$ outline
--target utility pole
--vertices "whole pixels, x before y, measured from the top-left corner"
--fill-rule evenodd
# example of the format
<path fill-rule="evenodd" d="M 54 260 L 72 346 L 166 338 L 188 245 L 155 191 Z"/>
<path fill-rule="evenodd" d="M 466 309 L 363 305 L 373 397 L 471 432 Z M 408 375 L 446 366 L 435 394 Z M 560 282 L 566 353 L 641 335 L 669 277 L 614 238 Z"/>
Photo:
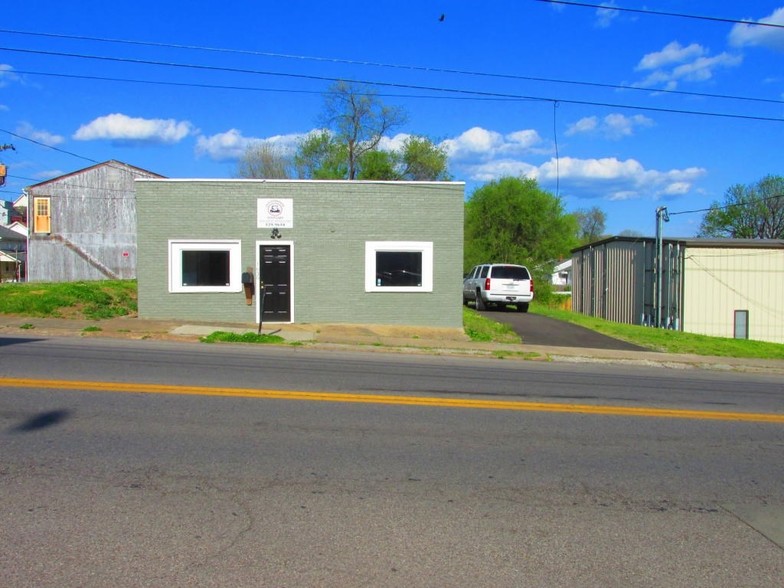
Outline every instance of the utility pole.
<path fill-rule="evenodd" d="M 655 325 L 660 328 L 664 327 L 662 316 L 663 298 L 662 294 L 663 270 L 663 222 L 669 222 L 669 217 L 667 207 L 663 206 L 656 209 L 656 271 L 655 294 Z"/>

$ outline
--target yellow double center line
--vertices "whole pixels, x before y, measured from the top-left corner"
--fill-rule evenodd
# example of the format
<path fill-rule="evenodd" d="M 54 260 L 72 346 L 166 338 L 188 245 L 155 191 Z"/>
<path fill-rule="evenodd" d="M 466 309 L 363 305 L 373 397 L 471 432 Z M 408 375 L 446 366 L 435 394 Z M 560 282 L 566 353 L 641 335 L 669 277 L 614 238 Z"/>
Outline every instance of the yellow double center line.
<path fill-rule="evenodd" d="M 295 391 L 237 388 L 84 381 L 53 380 L 18 378 L 0 378 L 0 387 L 11 387 L 78 390 L 104 392 L 187 395 L 292 400 L 326 402 L 377 404 L 520 411 L 550 412 L 624 416 L 758 422 L 784 424 L 784 414 L 712 411 L 677 409 L 534 402 L 507 400 L 496 400 L 461 398 L 349 393 Z"/>

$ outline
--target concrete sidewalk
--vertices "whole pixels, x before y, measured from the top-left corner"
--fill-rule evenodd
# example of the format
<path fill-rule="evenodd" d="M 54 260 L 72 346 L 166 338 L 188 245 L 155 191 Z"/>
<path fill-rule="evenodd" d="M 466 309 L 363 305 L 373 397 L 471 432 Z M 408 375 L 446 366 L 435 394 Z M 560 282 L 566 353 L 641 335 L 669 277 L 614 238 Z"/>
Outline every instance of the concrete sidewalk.
<path fill-rule="evenodd" d="M 472 341 L 459 329 L 417 328 L 379 325 L 312 324 L 264 324 L 262 334 L 276 334 L 290 344 L 299 344 L 322 349 L 339 349 L 359 351 L 388 351 L 412 353 L 482 357 L 501 357 L 509 359 L 572 362 L 597 362 L 655 366 L 678 369 L 697 368 L 779 374 L 784 374 L 784 360 L 746 359 L 663 353 L 651 351 L 596 349 L 577 347 L 487 343 Z M 258 325 L 154 320 L 125 317 L 100 320 L 40 318 L 0 315 L 0 334 L 32 337 L 83 337 L 98 338 L 102 337 L 144 340 L 161 340 L 198 342 L 200 338 L 217 331 L 240 333 L 257 332 Z"/>

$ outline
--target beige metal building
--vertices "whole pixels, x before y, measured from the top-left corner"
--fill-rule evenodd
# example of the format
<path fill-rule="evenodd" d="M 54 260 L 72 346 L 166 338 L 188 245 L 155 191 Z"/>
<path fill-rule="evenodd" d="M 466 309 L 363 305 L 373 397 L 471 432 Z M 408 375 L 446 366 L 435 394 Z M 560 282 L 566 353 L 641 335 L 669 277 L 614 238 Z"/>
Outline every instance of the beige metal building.
<path fill-rule="evenodd" d="M 662 246 L 661 279 L 657 276 L 656 243 L 653 238 L 612 237 L 573 250 L 573 293 L 572 306 L 575 311 L 617 322 L 664 327 L 697 334 L 784 343 L 784 240 L 707 239 L 664 239 Z"/>

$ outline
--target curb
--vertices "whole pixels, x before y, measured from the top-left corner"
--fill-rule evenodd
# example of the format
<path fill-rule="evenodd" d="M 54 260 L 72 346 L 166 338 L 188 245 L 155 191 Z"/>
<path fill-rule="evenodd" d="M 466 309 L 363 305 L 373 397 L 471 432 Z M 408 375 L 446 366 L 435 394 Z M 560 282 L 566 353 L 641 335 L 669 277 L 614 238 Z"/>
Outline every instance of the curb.
<path fill-rule="evenodd" d="M 489 358 L 523 361 L 548 361 L 566 363 L 614 364 L 672 369 L 700 369 L 765 374 L 784 374 L 784 360 L 737 358 L 662 353 L 651 351 L 627 351 L 603 349 L 488 343 L 471 341 L 459 330 L 437 331 L 402 329 L 368 325 L 275 325 L 261 329 L 262 334 L 276 334 L 284 338 L 288 344 L 297 344 L 316 349 L 371 352 L 385 352 Z M 203 323 L 184 324 L 180 321 L 154 321 L 127 317 L 101 320 L 63 319 L 1 316 L 0 321 L 0 334 L 35 337 L 75 337 L 198 342 L 200 338 L 217 331 L 239 333 L 256 332 L 255 325 Z"/>

